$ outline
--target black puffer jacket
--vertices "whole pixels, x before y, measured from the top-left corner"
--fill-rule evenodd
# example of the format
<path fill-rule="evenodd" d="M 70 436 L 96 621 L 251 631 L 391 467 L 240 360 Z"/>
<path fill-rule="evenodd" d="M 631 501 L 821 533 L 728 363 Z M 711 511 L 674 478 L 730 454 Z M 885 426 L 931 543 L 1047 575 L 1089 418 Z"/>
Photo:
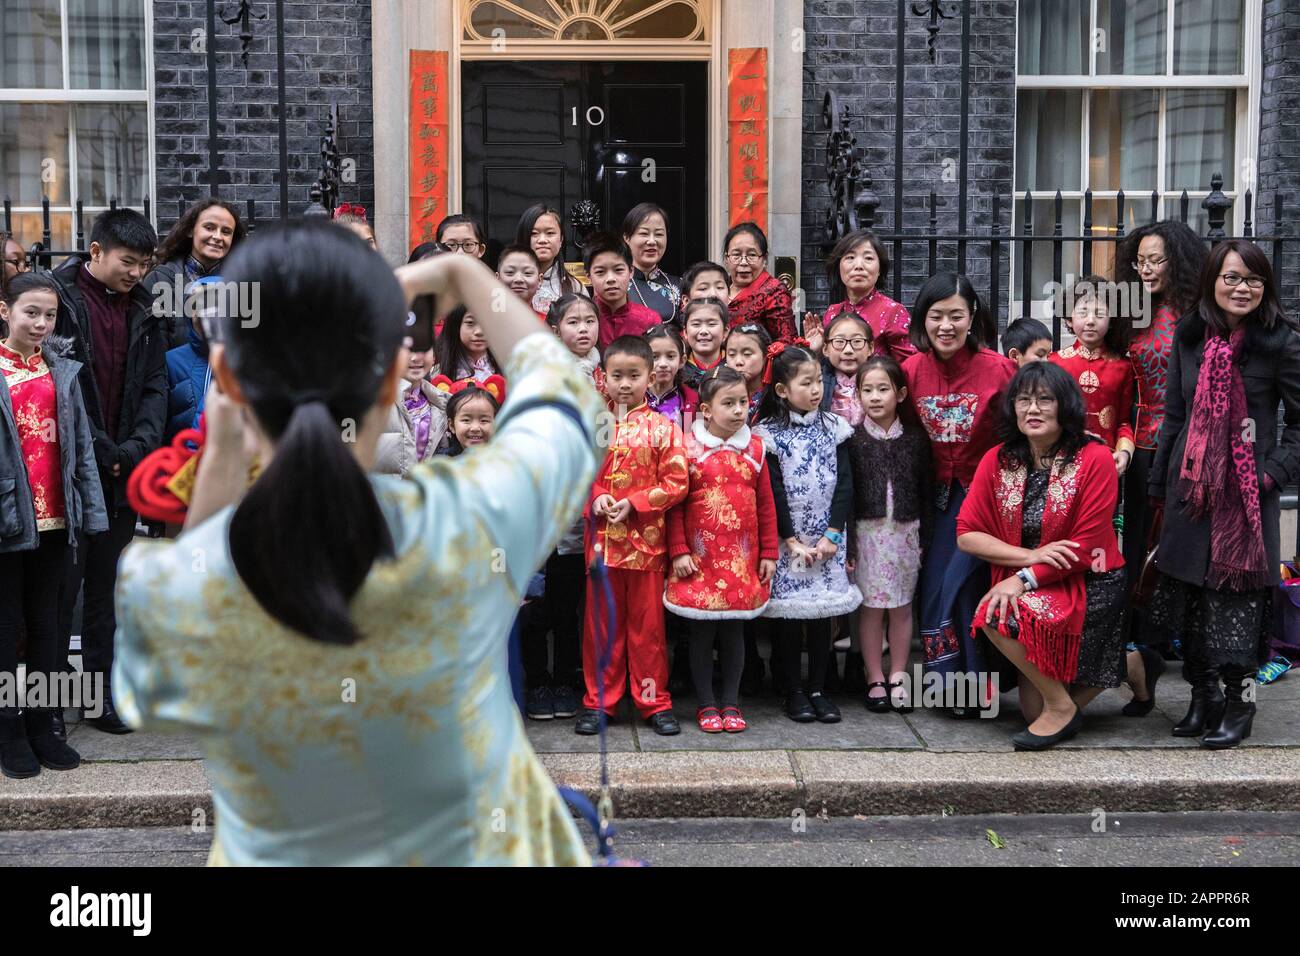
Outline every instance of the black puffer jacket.
<path fill-rule="evenodd" d="M 141 284 L 131 291 L 127 317 L 129 333 L 120 421 L 106 424 L 92 365 L 94 358 L 88 309 L 75 278 L 84 261 L 72 258 L 50 274 L 59 286 L 59 309 L 55 332 L 73 340 L 73 358 L 83 364 L 78 377 L 89 421 L 106 507 L 110 513 L 127 505 L 125 489 L 128 476 L 146 455 L 160 446 L 168 416 L 168 382 L 165 363 L 165 345 L 161 319 L 152 314 L 150 292 Z M 121 465 L 119 475 L 114 479 L 110 470 L 114 463 Z"/>

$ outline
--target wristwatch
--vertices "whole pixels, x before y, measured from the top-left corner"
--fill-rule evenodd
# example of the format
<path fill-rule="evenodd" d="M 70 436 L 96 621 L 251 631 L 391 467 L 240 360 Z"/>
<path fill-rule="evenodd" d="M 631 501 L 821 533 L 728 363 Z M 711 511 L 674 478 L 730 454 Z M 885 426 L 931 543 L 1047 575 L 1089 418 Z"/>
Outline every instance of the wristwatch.
<path fill-rule="evenodd" d="M 843 546 L 845 539 L 844 533 L 839 531 L 834 531 L 829 529 L 824 532 L 824 536 L 838 547 Z"/>
<path fill-rule="evenodd" d="M 1031 571 L 1027 568 L 1023 568 L 1016 572 L 1016 576 L 1021 580 L 1025 587 L 1026 591 L 1036 590 L 1037 584 Z"/>

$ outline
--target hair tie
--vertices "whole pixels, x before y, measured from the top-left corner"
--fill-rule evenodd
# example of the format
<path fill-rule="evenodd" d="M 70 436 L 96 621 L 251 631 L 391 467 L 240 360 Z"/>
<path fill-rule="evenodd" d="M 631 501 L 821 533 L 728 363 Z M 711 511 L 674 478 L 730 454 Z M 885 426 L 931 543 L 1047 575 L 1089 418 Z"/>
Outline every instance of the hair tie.
<path fill-rule="evenodd" d="M 300 407 L 316 403 L 324 404 L 328 406 L 329 402 L 329 398 L 328 393 L 323 390 L 313 389 L 308 389 L 294 393 L 291 397 L 292 404 L 296 407 Z"/>
<path fill-rule="evenodd" d="M 359 204 L 342 203 L 334 209 L 333 219 L 338 219 L 344 215 L 351 215 L 355 216 L 363 222 L 367 220 L 365 207 Z"/>

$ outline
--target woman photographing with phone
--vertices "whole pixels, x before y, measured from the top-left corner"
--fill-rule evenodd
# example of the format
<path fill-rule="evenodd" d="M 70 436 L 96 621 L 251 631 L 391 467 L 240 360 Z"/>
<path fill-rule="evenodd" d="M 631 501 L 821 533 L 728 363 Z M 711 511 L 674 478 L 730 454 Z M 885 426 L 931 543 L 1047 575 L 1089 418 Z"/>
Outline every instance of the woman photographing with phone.
<path fill-rule="evenodd" d="M 259 283 L 261 308 L 256 324 L 227 318 L 211 351 L 215 385 L 207 400 L 207 434 L 185 528 L 177 541 L 133 544 L 123 558 L 115 686 L 123 716 L 137 726 L 193 732 L 202 740 L 219 820 L 209 861 L 215 864 L 584 864 L 588 857 L 565 806 L 524 737 L 507 677 L 505 644 L 520 594 L 581 507 L 596 466 L 592 437 L 601 400 L 558 340 L 472 256 L 441 255 L 392 271 L 363 242 L 328 223 L 300 222 L 260 233 L 235 252 L 224 275 L 228 281 Z M 434 294 L 440 314 L 460 305 L 483 317 L 487 341 L 506 366 L 512 385 L 492 442 L 463 457 L 416 464 L 405 479 L 368 473 L 408 356 L 403 341 L 409 301 Z M 255 458 L 261 470 L 251 486 L 246 480 Z"/>

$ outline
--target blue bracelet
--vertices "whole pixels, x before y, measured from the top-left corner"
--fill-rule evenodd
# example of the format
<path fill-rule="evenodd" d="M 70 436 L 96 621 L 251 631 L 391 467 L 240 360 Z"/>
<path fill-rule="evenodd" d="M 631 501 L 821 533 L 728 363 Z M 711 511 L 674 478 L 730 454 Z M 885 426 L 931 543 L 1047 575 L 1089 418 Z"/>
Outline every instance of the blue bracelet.
<path fill-rule="evenodd" d="M 822 535 L 838 547 L 843 545 L 845 540 L 844 533 L 830 530 L 829 529 Z"/>

